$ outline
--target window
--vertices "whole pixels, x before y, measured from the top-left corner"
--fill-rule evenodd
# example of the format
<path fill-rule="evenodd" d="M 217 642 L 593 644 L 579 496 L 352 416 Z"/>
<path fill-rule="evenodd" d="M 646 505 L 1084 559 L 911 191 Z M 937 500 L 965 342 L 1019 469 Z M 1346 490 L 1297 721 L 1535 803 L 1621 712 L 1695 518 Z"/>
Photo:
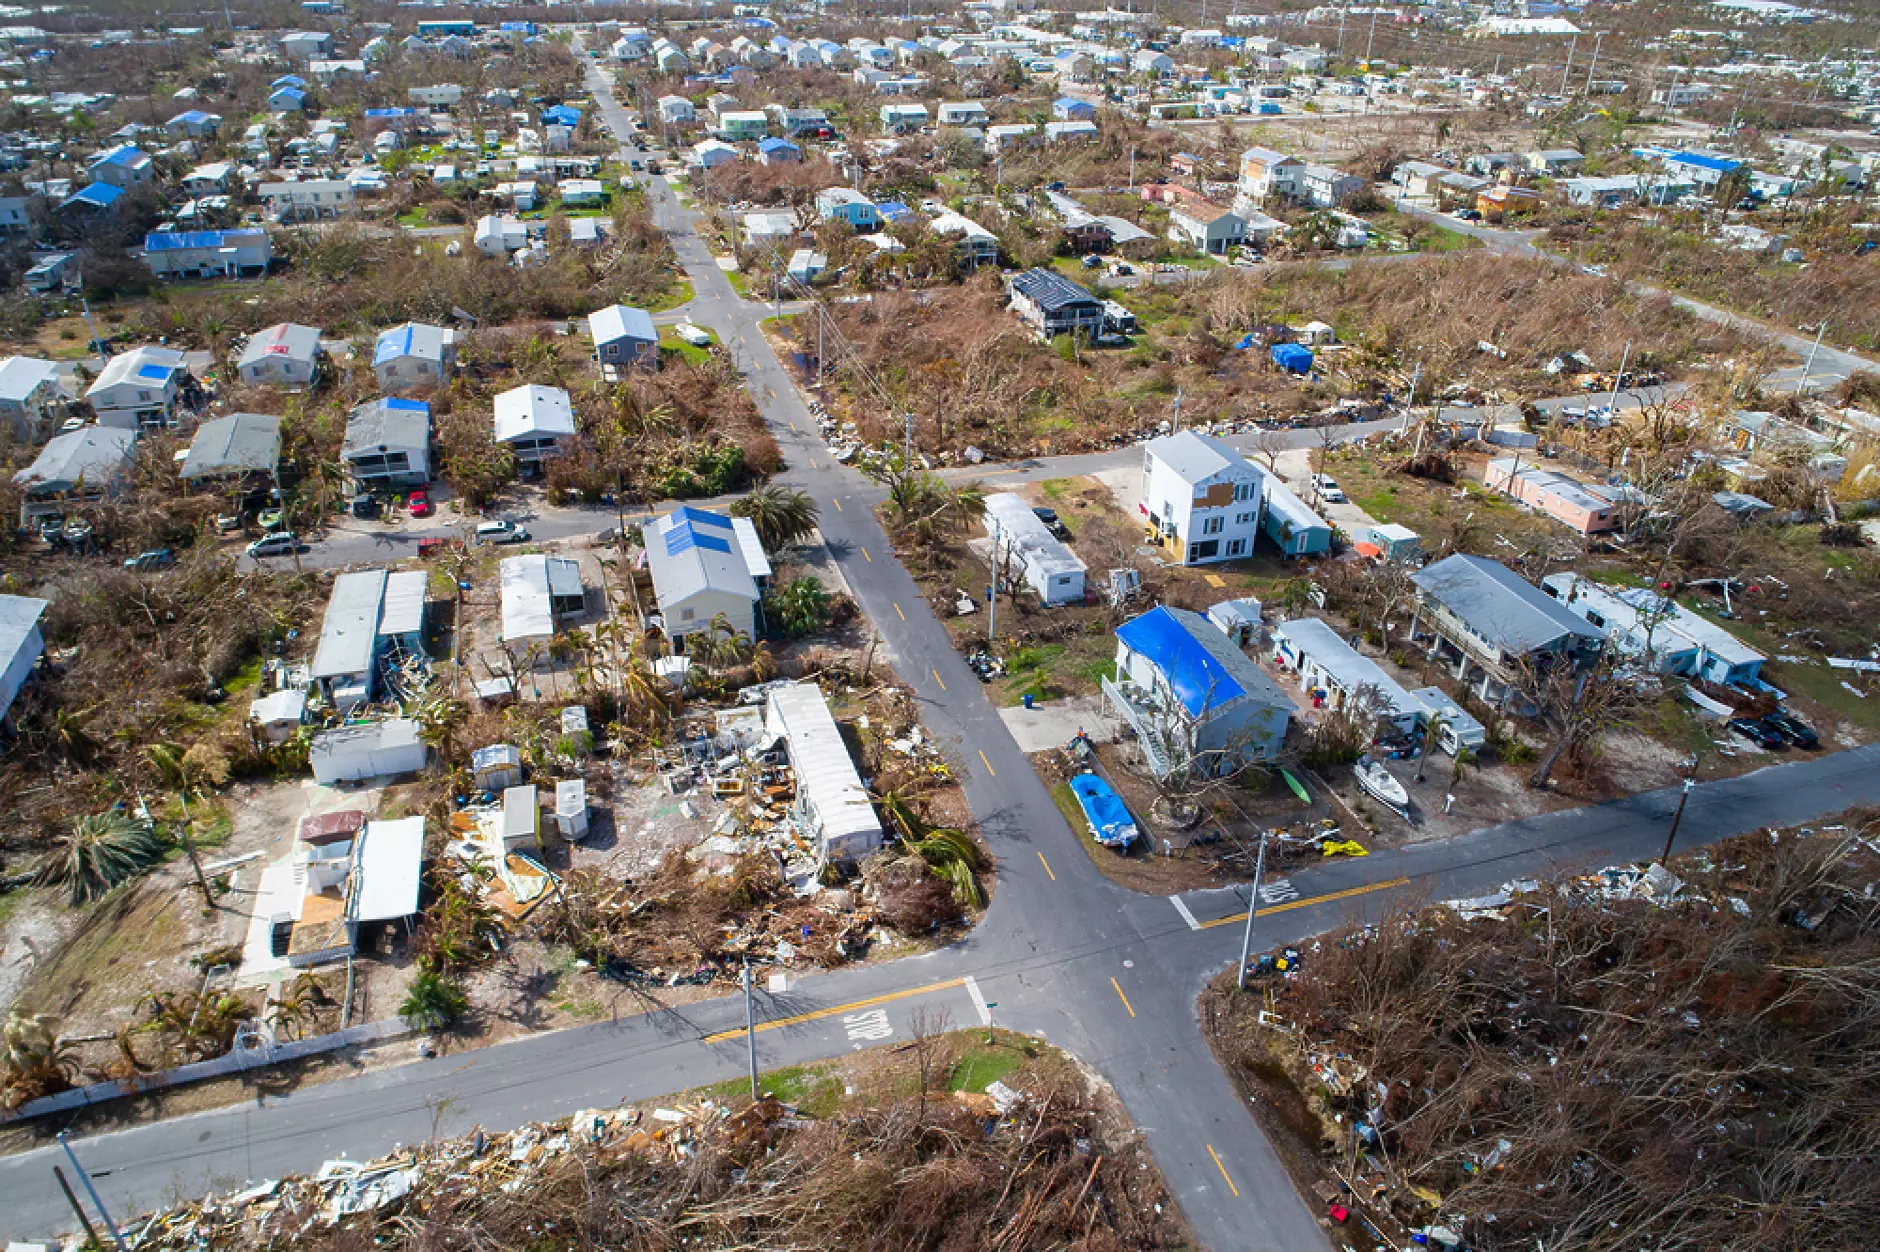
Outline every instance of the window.
<path fill-rule="evenodd" d="M 1237 514 L 1235 518 L 1235 525 L 1248 525 L 1254 522 L 1256 514 L 1250 511 Z"/>
<path fill-rule="evenodd" d="M 139 390 L 137 394 L 139 402 L 148 402 L 151 398 L 149 392 L 145 390 Z"/>
<path fill-rule="evenodd" d="M 1225 518 L 1221 516 L 1215 516 L 1204 519 L 1202 534 L 1220 534 L 1224 527 Z"/>
<path fill-rule="evenodd" d="M 1214 558 L 1219 550 L 1219 540 L 1207 540 L 1190 545 L 1188 558 L 1190 562 L 1205 560 Z"/>
<path fill-rule="evenodd" d="M 1588 610 L 1586 614 L 1586 620 L 1596 627 L 1603 629 L 1607 624 L 1606 620 L 1598 611 Z"/>
<path fill-rule="evenodd" d="M 1235 483 L 1234 498 L 1236 502 L 1244 502 L 1254 497 L 1257 484 L 1250 483 Z"/>
<path fill-rule="evenodd" d="M 1235 539 L 1228 542 L 1226 554 L 1231 557 L 1244 555 L 1245 551 L 1245 539 Z"/>
<path fill-rule="evenodd" d="M 683 608 L 680 612 L 680 621 L 687 622 L 694 620 L 695 614 L 695 610 L 691 608 Z"/>

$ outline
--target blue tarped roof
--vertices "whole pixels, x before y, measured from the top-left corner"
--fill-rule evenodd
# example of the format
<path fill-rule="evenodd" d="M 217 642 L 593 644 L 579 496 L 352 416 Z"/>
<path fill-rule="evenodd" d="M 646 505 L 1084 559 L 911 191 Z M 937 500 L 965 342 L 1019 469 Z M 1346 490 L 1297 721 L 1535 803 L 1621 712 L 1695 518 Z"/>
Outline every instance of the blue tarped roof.
<path fill-rule="evenodd" d="M 105 208 L 111 206 L 124 194 L 122 189 L 109 184 L 99 183 L 92 183 L 71 196 L 65 203 L 80 203 L 99 208 Z"/>
<path fill-rule="evenodd" d="M 675 524 L 665 532 L 666 553 L 671 557 L 694 547 L 728 554 L 732 551 L 731 540 L 724 536 L 733 532 L 730 520 L 723 516 L 683 506 L 674 511 Z M 724 534 L 708 533 L 721 530 Z"/>
<path fill-rule="evenodd" d="M 564 104 L 544 108 L 541 114 L 541 119 L 544 123 L 574 126 L 578 124 L 582 115 L 580 109 Z"/>
<path fill-rule="evenodd" d="M 1269 351 L 1273 361 L 1282 368 L 1295 373 L 1305 373 L 1311 371 L 1313 364 L 1313 355 L 1309 349 L 1294 343 L 1274 344 Z"/>
<path fill-rule="evenodd" d="M 1134 652 L 1148 659 L 1162 674 L 1189 714 L 1199 716 L 1205 708 L 1217 708 L 1245 693 L 1245 689 L 1166 607 L 1159 607 L 1117 628 L 1116 635 Z"/>
<path fill-rule="evenodd" d="M 170 367 L 154 364 L 145 364 L 137 369 L 137 376 L 151 381 L 162 382 L 167 381 L 173 372 Z"/>
<path fill-rule="evenodd" d="M 410 399 L 394 397 L 386 397 L 380 399 L 379 403 L 384 409 L 392 411 L 404 411 L 428 413 L 430 407 L 427 402 Z"/>
<path fill-rule="evenodd" d="M 219 248 L 230 245 L 231 241 L 240 241 L 258 232 L 199 231 L 195 232 L 163 231 L 146 234 L 145 251 L 162 251 L 211 248 Z"/>
<path fill-rule="evenodd" d="M 374 365 L 382 364 L 390 360 L 397 360 L 410 353 L 415 332 L 411 323 L 404 326 L 391 329 L 381 333 L 376 342 Z"/>

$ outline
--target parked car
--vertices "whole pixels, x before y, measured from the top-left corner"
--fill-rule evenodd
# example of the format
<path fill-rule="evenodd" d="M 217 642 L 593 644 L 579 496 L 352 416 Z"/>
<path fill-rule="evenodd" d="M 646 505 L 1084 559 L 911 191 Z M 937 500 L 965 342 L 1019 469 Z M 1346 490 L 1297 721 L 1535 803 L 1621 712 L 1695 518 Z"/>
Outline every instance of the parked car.
<path fill-rule="evenodd" d="M 1739 717 L 1730 719 L 1727 724 L 1728 729 L 1740 737 L 1766 750 L 1775 751 L 1785 750 L 1788 742 L 1779 732 L 1766 725 L 1760 720 Z"/>
<path fill-rule="evenodd" d="M 261 511 L 257 517 L 257 522 L 263 530 L 270 532 L 280 530 L 284 523 L 283 511 L 277 507 Z"/>
<path fill-rule="evenodd" d="M 1820 746 L 1819 736 L 1810 727 L 1790 714 L 1777 712 L 1766 715 L 1761 720 L 1762 724 L 1772 730 L 1789 743 L 1807 750 L 1813 750 Z"/>
<path fill-rule="evenodd" d="M 688 322 L 682 322 L 674 327 L 674 335 L 686 343 L 696 347 L 708 347 L 712 342 L 709 333 L 698 327 Z"/>
<path fill-rule="evenodd" d="M 1044 507 L 1037 507 L 1032 509 L 1033 513 L 1045 526 L 1051 534 L 1060 539 L 1070 539 L 1071 533 L 1052 508 Z"/>
<path fill-rule="evenodd" d="M 429 517 L 434 511 L 434 507 L 428 497 L 428 490 L 420 488 L 410 492 L 407 501 L 410 515 L 415 518 Z"/>
<path fill-rule="evenodd" d="M 284 531 L 275 531 L 250 543 L 245 551 L 249 557 L 257 559 L 273 556 L 290 554 L 306 550 L 306 545 L 300 542 L 294 532 Z"/>
<path fill-rule="evenodd" d="M 496 520 L 481 523 L 476 527 L 475 536 L 477 542 L 493 544 L 510 544 L 527 542 L 530 538 L 529 531 L 516 526 L 513 522 L 506 520 Z"/>
<path fill-rule="evenodd" d="M 159 548 L 145 551 L 125 560 L 124 567 L 128 569 L 160 569 L 175 565 L 175 554 L 170 548 Z"/>
<path fill-rule="evenodd" d="M 349 500 L 349 510 L 353 516 L 364 519 L 378 517 L 382 507 L 378 498 L 368 493 L 362 493 Z"/>
<path fill-rule="evenodd" d="M 1314 478 L 1314 484 L 1321 500 L 1329 503 L 1343 503 L 1347 501 L 1347 497 L 1340 486 L 1329 475 L 1317 474 Z"/>
<path fill-rule="evenodd" d="M 238 532 L 242 527 L 242 516 L 238 513 L 225 513 L 216 515 L 214 519 L 214 528 L 218 534 L 227 534 Z"/>

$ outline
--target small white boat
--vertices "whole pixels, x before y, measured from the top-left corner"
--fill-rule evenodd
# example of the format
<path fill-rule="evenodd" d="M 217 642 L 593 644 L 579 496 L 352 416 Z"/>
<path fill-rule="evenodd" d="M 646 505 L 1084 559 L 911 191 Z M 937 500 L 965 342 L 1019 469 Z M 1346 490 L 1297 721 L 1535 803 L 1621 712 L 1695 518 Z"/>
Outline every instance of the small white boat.
<path fill-rule="evenodd" d="M 1356 779 L 1360 787 L 1374 798 L 1401 813 L 1408 813 L 1409 797 L 1402 783 L 1391 774 L 1382 763 L 1361 756 L 1355 766 Z"/>

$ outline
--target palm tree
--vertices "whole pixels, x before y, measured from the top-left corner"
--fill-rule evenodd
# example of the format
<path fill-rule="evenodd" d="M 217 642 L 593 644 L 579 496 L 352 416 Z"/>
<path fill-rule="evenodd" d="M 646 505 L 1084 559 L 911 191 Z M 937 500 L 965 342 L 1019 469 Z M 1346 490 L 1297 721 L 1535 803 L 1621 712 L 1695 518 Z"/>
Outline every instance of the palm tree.
<path fill-rule="evenodd" d="M 57 1036 L 55 1019 L 49 1015 L 28 1013 L 16 1005 L 9 1013 L 0 1036 L 0 1104 L 13 1109 L 28 1101 L 69 1088 L 78 1068 L 70 1046 Z"/>
<path fill-rule="evenodd" d="M 830 597 L 818 579 L 811 575 L 792 581 L 775 594 L 773 602 L 777 618 L 791 636 L 807 635 L 822 628 L 828 622 L 830 610 Z"/>
<path fill-rule="evenodd" d="M 749 518 L 766 551 L 777 551 L 806 539 L 816 526 L 820 510 L 813 499 L 806 491 L 774 484 L 767 484 L 756 488 L 731 505 L 730 511 L 733 515 Z"/>
<path fill-rule="evenodd" d="M 146 755 L 166 783 L 176 786 L 185 817 L 178 829 L 204 901 L 205 908 L 214 909 L 215 898 L 202 868 L 192 836 L 193 819 L 188 809 L 188 797 L 192 790 L 201 798 L 210 780 L 203 772 L 201 755 L 193 752 L 178 753 L 174 745 L 159 743 L 146 748 Z"/>
<path fill-rule="evenodd" d="M 42 883 L 66 886 L 74 906 L 100 897 L 159 860 L 165 848 L 150 822 L 136 820 L 120 810 L 74 818 L 69 831 L 61 838 L 59 852 L 41 871 Z"/>
<path fill-rule="evenodd" d="M 425 971 L 418 974 L 409 985 L 407 994 L 397 1013 L 415 1028 L 441 1032 L 461 1017 L 469 1009 L 469 999 L 462 985 L 455 980 L 434 971 Z"/>

